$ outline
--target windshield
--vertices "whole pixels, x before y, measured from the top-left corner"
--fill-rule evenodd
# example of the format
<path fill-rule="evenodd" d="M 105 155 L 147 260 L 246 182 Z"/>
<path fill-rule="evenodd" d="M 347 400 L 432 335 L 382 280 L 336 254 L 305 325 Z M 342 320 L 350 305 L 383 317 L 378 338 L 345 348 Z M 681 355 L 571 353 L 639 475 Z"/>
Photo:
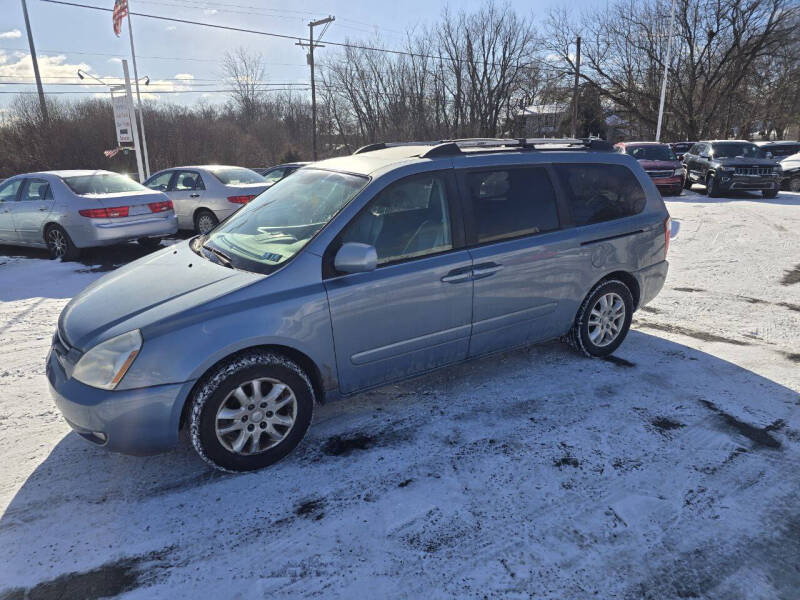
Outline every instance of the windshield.
<path fill-rule="evenodd" d="M 674 151 L 669 146 L 663 145 L 648 145 L 646 146 L 626 146 L 626 153 L 632 156 L 638 160 L 661 161 L 677 161 Z"/>
<path fill-rule="evenodd" d="M 291 258 L 366 185 L 369 180 L 365 177 L 314 169 L 303 169 L 281 183 L 268 189 L 220 225 L 208 235 L 204 245 L 225 254 L 234 267 L 261 272 L 269 272 Z"/>
<path fill-rule="evenodd" d="M 713 154 L 714 158 L 733 158 L 737 157 L 752 158 L 766 158 L 766 153 L 755 145 L 750 143 L 724 143 L 713 145 Z"/>
<path fill-rule="evenodd" d="M 62 178 L 65 183 L 75 194 L 83 196 L 94 195 L 114 194 L 119 193 L 149 191 L 145 187 L 134 181 L 128 177 L 115 173 L 95 173 L 90 175 L 72 176 Z"/>
<path fill-rule="evenodd" d="M 211 168 L 209 169 L 223 184 L 228 185 L 252 184 L 259 183 L 266 183 L 264 177 L 249 169 L 237 167 L 221 167 L 219 168 Z"/>

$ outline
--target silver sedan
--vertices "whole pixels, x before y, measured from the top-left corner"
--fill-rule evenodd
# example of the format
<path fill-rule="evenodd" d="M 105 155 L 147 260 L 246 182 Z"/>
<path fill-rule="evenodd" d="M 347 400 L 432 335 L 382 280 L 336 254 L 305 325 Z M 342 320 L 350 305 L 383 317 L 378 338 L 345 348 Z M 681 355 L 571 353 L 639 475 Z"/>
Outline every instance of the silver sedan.
<path fill-rule="evenodd" d="M 177 222 L 171 201 L 162 193 L 150 190 L 121 174 L 99 170 L 65 170 L 30 173 L 9 178 L 0 185 L 0 243 L 36 247 L 47 247 L 53 257 L 77 258 L 82 248 L 107 245 L 137 239 L 141 244 L 154 247 L 160 244 L 160 238 L 177 232 Z"/>
<path fill-rule="evenodd" d="M 269 187 L 269 183 L 261 175 L 247 168 L 218 165 L 207 165 L 170 168 L 154 174 L 143 184 L 151 189 L 163 192 L 172 200 L 178 220 L 178 228 L 186 230 L 193 230 L 202 234 L 207 233 L 219 223 Z"/>

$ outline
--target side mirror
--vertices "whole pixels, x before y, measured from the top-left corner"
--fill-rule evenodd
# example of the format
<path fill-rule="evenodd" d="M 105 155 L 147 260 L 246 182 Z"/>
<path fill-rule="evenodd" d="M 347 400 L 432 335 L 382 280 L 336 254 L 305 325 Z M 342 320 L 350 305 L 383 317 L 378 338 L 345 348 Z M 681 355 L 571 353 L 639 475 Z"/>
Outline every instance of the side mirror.
<path fill-rule="evenodd" d="M 769 152 L 766 152 L 766 156 L 768 159 L 772 159 L 773 157 L 773 153 Z"/>
<path fill-rule="evenodd" d="M 700 158 L 708 159 L 709 158 L 709 154 L 707 153 L 702 153 L 698 156 L 700 156 Z"/>
<path fill-rule="evenodd" d="M 356 273 L 374 271 L 377 265 L 377 254 L 376 250 L 373 246 L 366 244 L 353 242 L 349 242 L 342 245 L 336 254 L 334 261 L 334 266 L 337 271 L 348 273 Z"/>

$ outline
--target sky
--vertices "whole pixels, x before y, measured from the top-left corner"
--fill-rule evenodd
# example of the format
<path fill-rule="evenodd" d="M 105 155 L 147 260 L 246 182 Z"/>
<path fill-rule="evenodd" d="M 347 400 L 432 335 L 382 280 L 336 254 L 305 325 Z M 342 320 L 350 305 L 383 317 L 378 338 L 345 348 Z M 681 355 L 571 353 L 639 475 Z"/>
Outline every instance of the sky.
<path fill-rule="evenodd" d="M 310 77 L 304 51 L 291 40 L 220 30 L 135 16 L 132 21 L 139 76 L 150 78 L 150 85 L 141 89 L 147 99 L 183 104 L 225 101 L 225 94 L 217 91 L 225 88 L 220 61 L 225 52 L 240 47 L 261 53 L 266 64 L 265 79 L 279 89 L 292 84 L 306 91 Z M 405 0 L 401 2 L 380 0 L 129 0 L 131 11 L 258 30 L 308 38 L 308 21 L 333 15 L 337 18 L 325 34 L 325 40 L 340 41 L 379 37 L 385 47 L 402 47 L 404 31 L 436 21 L 447 4 L 444 0 Z M 119 81 L 122 75 L 121 59 L 130 59 L 130 45 L 126 23 L 120 38 L 113 34 L 111 13 L 50 3 L 42 0 L 27 0 L 33 35 L 46 92 L 58 92 L 57 98 L 83 98 L 106 95 L 105 88 L 88 79 L 81 81 L 76 74 L 79 68 L 108 82 Z M 0 0 L 0 111 L 6 111 L 16 91 L 36 92 L 20 0 Z M 535 19 L 542 19 L 551 7 L 561 3 L 554 0 L 515 0 L 508 3 L 520 14 L 531 13 Z M 484 0 L 462 0 L 448 3 L 451 9 L 477 10 Z M 112 8 L 114 0 L 71 0 L 79 3 Z M 569 7 L 579 10 L 592 4 L 594 0 L 573 0 Z M 318 60 L 337 49 L 329 47 L 317 51 Z M 20 81 L 31 82 L 27 85 L 10 85 Z"/>

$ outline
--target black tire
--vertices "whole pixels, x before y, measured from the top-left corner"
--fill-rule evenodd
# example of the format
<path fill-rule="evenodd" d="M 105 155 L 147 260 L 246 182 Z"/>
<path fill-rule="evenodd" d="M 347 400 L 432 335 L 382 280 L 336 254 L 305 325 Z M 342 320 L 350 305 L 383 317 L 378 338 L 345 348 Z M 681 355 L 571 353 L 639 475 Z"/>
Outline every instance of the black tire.
<path fill-rule="evenodd" d="M 77 248 L 64 228 L 59 225 L 53 224 L 45 228 L 44 236 L 51 258 L 55 259 L 60 258 L 66 261 L 75 260 L 79 258 L 81 250 Z"/>
<path fill-rule="evenodd" d="M 195 232 L 199 234 L 203 234 L 207 233 L 220 222 L 219 221 L 215 214 L 211 211 L 206 209 L 200 209 L 195 213 L 194 220 L 194 224 Z M 211 223 L 210 227 L 206 228 L 203 224 L 207 222 Z"/>
<path fill-rule="evenodd" d="M 777 189 L 773 189 L 769 190 L 762 190 L 762 194 L 764 198 L 771 199 L 777 197 L 779 190 Z"/>
<path fill-rule="evenodd" d="M 146 237 L 137 239 L 137 243 L 146 249 L 153 250 L 157 249 L 161 247 L 161 238 L 155 238 Z"/>
<path fill-rule="evenodd" d="M 793 177 L 789 182 L 788 186 L 788 190 L 794 192 L 800 192 L 800 177 Z"/>
<path fill-rule="evenodd" d="M 687 173 L 683 181 L 683 188 L 689 190 L 692 188 L 692 181 L 688 173 Z"/>
<path fill-rule="evenodd" d="M 717 178 L 714 174 L 708 174 L 706 178 L 706 192 L 708 196 L 712 198 L 716 198 L 720 196 L 719 184 Z"/>
<path fill-rule="evenodd" d="M 205 377 L 194 393 L 190 415 L 190 432 L 193 446 L 202 459 L 216 469 L 231 472 L 240 472 L 261 469 L 282 459 L 296 447 L 305 435 L 313 416 L 314 396 L 313 387 L 306 373 L 294 362 L 278 354 L 260 351 L 252 351 L 233 357 L 216 367 Z M 224 406 L 229 409 L 231 401 L 238 403 L 233 393 L 241 386 L 246 390 L 251 381 L 258 379 L 267 379 L 285 385 L 294 396 L 295 404 L 291 406 L 295 422 L 286 430 L 281 432 L 285 436 L 274 445 L 260 451 L 253 451 L 253 446 L 256 442 L 246 441 L 242 449 L 245 453 L 238 453 L 224 446 L 217 433 L 218 413 Z M 246 418 L 224 419 L 226 427 L 241 422 L 238 431 L 245 436 L 259 434 L 254 416 L 245 426 Z M 251 404 L 255 410 L 266 423 L 267 415 L 273 416 L 264 405 Z M 269 443 L 273 440 L 265 429 L 258 439 Z M 255 430 L 255 434 L 244 432 L 250 430 L 251 426 Z M 241 410 L 248 408 L 242 403 Z"/>
<path fill-rule="evenodd" d="M 588 357 L 603 357 L 612 354 L 624 340 L 629 330 L 633 312 L 633 297 L 627 285 L 620 281 L 611 279 L 599 282 L 587 295 L 577 312 L 574 323 L 567 337 L 568 342 L 572 348 Z M 598 345 L 591 339 L 589 330 L 591 313 L 601 298 L 608 294 L 614 294 L 622 300 L 625 312 L 622 323 L 612 341 L 602 345 Z"/>

